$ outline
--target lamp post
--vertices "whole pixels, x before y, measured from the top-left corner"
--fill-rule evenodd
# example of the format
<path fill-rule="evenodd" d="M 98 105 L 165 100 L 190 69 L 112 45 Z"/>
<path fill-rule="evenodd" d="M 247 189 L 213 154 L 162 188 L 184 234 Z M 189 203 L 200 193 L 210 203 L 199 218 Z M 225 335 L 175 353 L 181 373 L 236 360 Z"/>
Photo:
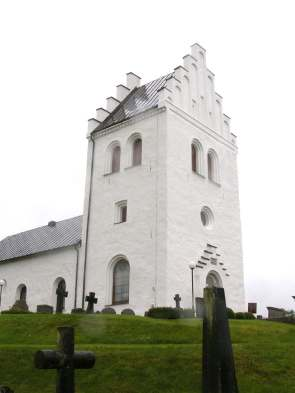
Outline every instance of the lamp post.
<path fill-rule="evenodd" d="M 195 307 L 194 290 L 194 281 L 193 272 L 196 266 L 197 265 L 193 262 L 191 262 L 189 263 L 189 267 L 191 270 L 191 278 L 192 294 L 192 308 L 193 314 L 195 317 Z"/>
<path fill-rule="evenodd" d="M 0 279 L 0 306 L 1 308 L 1 303 L 2 293 L 3 287 L 7 286 L 6 285 L 6 280 L 2 279 Z"/>

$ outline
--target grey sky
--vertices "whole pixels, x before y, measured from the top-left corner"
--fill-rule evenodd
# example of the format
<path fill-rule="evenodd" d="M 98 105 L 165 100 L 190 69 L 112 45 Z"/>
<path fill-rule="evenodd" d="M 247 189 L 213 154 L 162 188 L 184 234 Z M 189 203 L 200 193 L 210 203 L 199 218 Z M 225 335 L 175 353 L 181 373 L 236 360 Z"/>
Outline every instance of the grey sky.
<path fill-rule="evenodd" d="M 1 173 L 0 214 L 0 237 L 45 224 L 51 219 L 58 220 L 82 213 L 84 188 L 87 119 L 94 116 L 96 107 L 105 105 L 105 98 L 115 94 L 115 85 L 125 82 L 125 72 L 132 71 L 140 75 L 144 83 L 167 73 L 182 62 L 182 56 L 189 52 L 191 43 L 198 42 L 207 49 L 207 65 L 216 75 L 215 88 L 224 98 L 224 110 L 232 119 L 232 131 L 238 135 L 241 210 L 247 301 L 258 301 L 260 313 L 266 305 L 294 308 L 295 278 L 293 247 L 295 208 L 294 174 L 294 78 L 295 60 L 293 38 L 295 34 L 293 1 L 242 1 L 238 0 L 208 1 L 114 1 L 52 1 L 12 0 L 0 2 L 1 61 L 0 66 L 0 167 Z"/>

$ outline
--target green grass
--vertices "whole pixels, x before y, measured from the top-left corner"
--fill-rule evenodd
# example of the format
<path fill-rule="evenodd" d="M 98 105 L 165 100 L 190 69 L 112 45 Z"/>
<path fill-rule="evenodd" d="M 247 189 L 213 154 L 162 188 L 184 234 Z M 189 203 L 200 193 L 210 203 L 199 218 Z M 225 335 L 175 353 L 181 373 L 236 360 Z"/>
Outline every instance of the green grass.
<path fill-rule="evenodd" d="M 7 384 L 18 393 L 47 393 L 55 391 L 55 370 L 36 370 L 33 366 L 33 357 L 36 349 L 55 348 L 57 335 L 56 327 L 64 325 L 74 326 L 76 335 L 76 349 L 94 351 L 96 355 L 96 364 L 93 370 L 80 370 L 76 372 L 76 393 L 197 393 L 201 391 L 202 324 L 197 320 L 181 320 L 167 321 L 138 317 L 90 315 L 33 315 L 0 315 L 0 384 Z M 230 323 L 240 393 L 295 393 L 295 326 L 291 325 L 261 321 L 237 321 Z"/>

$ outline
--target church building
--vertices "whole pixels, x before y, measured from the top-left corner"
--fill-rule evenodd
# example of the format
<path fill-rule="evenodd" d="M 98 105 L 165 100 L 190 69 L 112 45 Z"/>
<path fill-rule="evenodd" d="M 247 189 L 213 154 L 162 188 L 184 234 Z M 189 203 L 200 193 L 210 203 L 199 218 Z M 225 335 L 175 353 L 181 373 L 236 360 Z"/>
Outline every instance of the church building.
<path fill-rule="evenodd" d="M 126 85 L 118 84 L 116 97 L 107 97 L 105 108 L 97 108 L 95 117 L 88 121 L 88 151 L 84 210 L 83 215 L 57 222 L 51 221 L 45 226 L 7 237 L 0 242 L 0 310 L 8 309 L 18 300 L 25 300 L 30 311 L 36 311 L 38 305 L 50 305 L 56 311 L 70 312 L 74 308 L 86 308 L 85 296 L 94 291 L 97 298 L 94 312 L 111 306 L 119 315 L 124 309 L 131 309 L 140 316 L 151 307 L 175 306 L 174 296 L 179 293 L 182 308 L 196 308 L 198 316 L 202 314 L 203 289 L 207 286 L 224 287 L 228 307 L 238 311 L 245 311 L 245 303 L 240 220 L 236 137 L 230 130 L 230 118 L 222 112 L 222 98 L 214 89 L 214 74 L 206 67 L 206 50 L 197 44 L 193 44 L 190 53 L 183 57 L 183 63 L 168 74 L 143 85 L 140 77 L 131 72 L 127 74 Z"/>

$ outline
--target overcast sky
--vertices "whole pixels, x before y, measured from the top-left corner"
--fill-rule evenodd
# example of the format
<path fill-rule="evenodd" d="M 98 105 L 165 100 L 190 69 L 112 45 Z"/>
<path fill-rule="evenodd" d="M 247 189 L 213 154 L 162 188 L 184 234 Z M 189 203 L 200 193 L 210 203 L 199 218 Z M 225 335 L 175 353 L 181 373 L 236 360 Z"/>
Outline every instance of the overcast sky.
<path fill-rule="evenodd" d="M 1 182 L 0 205 L 0 238 L 38 226 L 44 225 L 51 219 L 58 220 L 81 214 L 83 207 L 87 119 L 95 116 L 95 108 L 105 105 L 105 98 L 115 94 L 115 85 L 125 82 L 125 73 L 131 71 L 141 76 L 144 83 L 169 72 L 182 63 L 182 57 L 190 51 L 190 45 L 197 42 L 207 49 L 207 65 L 215 74 L 215 88 L 224 98 L 224 110 L 232 119 L 232 131 L 238 136 L 240 193 L 246 291 L 246 301 L 258 302 L 261 313 L 267 305 L 289 308 L 295 308 L 291 295 L 295 295 L 295 266 L 294 244 L 295 194 L 294 185 L 295 151 L 294 109 L 295 65 L 294 42 L 295 30 L 293 1 L 189 0 L 176 1 L 132 0 L 117 1 L 31 0 L 1 0 L 0 5 L 0 112 L 0 166 Z"/>

